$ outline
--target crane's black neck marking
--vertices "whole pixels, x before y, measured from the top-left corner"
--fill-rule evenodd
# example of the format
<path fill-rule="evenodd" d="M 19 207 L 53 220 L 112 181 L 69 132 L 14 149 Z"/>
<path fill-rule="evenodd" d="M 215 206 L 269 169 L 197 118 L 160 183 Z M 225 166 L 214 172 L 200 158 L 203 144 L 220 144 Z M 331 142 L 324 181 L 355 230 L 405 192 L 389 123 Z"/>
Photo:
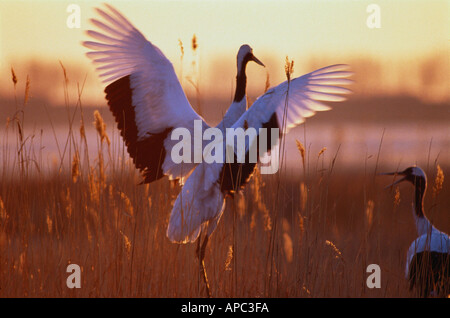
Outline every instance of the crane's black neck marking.
<path fill-rule="evenodd" d="M 238 70 L 238 73 L 236 79 L 236 88 L 235 93 L 234 102 L 239 102 L 245 97 L 246 91 L 246 80 L 247 82 L 246 73 L 246 66 L 248 62 L 249 62 L 251 58 L 251 54 L 249 52 L 244 58 L 240 67 Z"/>
<path fill-rule="evenodd" d="M 235 96 L 233 101 L 235 102 L 239 102 L 245 97 L 246 91 L 246 80 L 245 67 L 244 65 L 244 70 L 237 75 L 236 80 L 236 87 Z"/>
<path fill-rule="evenodd" d="M 423 204 L 426 188 L 427 186 L 425 178 L 418 176 L 413 176 L 413 183 L 415 187 L 414 202 L 414 207 L 416 215 L 420 218 L 424 218 L 425 217 Z"/>

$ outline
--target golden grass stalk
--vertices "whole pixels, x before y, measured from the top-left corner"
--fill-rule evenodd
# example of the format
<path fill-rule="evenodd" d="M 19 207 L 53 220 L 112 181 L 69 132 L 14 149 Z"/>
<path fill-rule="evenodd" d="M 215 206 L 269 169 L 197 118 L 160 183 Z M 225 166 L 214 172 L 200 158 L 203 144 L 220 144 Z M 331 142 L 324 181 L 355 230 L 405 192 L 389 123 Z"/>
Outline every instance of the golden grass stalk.
<path fill-rule="evenodd" d="M 311 294 L 311 293 L 309 289 L 304 285 L 303 284 L 302 289 L 309 297 Z"/>
<path fill-rule="evenodd" d="M 179 40 L 178 38 L 178 43 L 180 50 L 181 54 L 180 55 L 180 82 L 182 86 L 183 84 L 183 68 L 184 52 L 184 48 L 183 43 L 180 38 Z"/>
<path fill-rule="evenodd" d="M 197 52 L 196 51 L 198 47 L 198 44 L 196 35 L 194 34 L 191 41 L 191 45 L 193 52 Z"/>
<path fill-rule="evenodd" d="M 258 166 L 255 167 L 253 178 L 253 182 L 250 183 L 250 186 L 252 191 L 253 203 L 257 204 L 261 199 L 261 195 L 260 190 L 262 184 L 262 180 L 260 172 Z"/>
<path fill-rule="evenodd" d="M 63 75 L 65 84 L 66 86 L 69 82 L 69 81 L 66 70 L 64 66 L 60 60 L 59 62 L 61 67 L 63 71 Z"/>
<path fill-rule="evenodd" d="M 246 201 L 244 195 L 239 194 L 238 193 L 236 197 L 235 195 L 237 202 L 237 209 L 240 220 L 241 219 L 244 217 L 246 209 Z"/>
<path fill-rule="evenodd" d="M 9 217 L 6 211 L 6 209 L 4 205 L 4 203 L 1 197 L 0 198 L 0 219 L 3 225 Z"/>
<path fill-rule="evenodd" d="M 92 243 L 93 239 L 93 236 L 91 230 L 91 226 L 90 226 L 88 221 L 86 217 L 84 220 L 84 221 L 86 233 L 86 237 L 87 237 L 89 243 Z"/>
<path fill-rule="evenodd" d="M 251 216 L 250 225 L 250 229 L 252 232 L 255 228 L 256 226 L 256 211 L 253 211 L 252 215 Z"/>
<path fill-rule="evenodd" d="M 305 211 L 306 209 L 307 200 L 308 196 L 308 190 L 306 184 L 303 182 L 301 182 L 300 187 L 300 197 L 301 211 Z"/>
<path fill-rule="evenodd" d="M 302 164 L 305 169 L 305 160 L 306 152 L 305 148 L 302 143 L 298 140 L 296 138 L 296 143 L 298 151 L 299 150 L 302 160 Z"/>
<path fill-rule="evenodd" d="M 149 195 L 148 200 L 148 209 L 150 210 L 152 206 L 152 199 Z"/>
<path fill-rule="evenodd" d="M 86 137 L 84 124 L 82 121 L 80 124 L 80 137 L 84 140 L 86 140 Z"/>
<path fill-rule="evenodd" d="M 330 246 L 334 252 L 335 256 L 335 258 L 341 260 L 343 263 L 344 261 L 343 256 L 341 252 L 337 246 L 331 241 L 330 240 L 326 240 L 325 242 L 327 246 Z"/>
<path fill-rule="evenodd" d="M 227 271 L 231 271 L 232 269 L 233 251 L 233 249 L 232 245 L 229 245 L 228 248 L 227 256 L 225 262 L 225 270 Z"/>
<path fill-rule="evenodd" d="M 285 67 L 285 73 L 288 80 L 289 82 L 291 79 L 291 77 L 294 71 L 294 63 L 293 59 L 291 62 L 288 57 L 289 56 L 286 56 Z"/>
<path fill-rule="evenodd" d="M 270 215 L 269 210 L 264 202 L 263 198 L 262 189 L 265 185 L 258 167 L 256 167 L 253 177 L 253 182 L 250 183 L 252 194 L 252 200 L 251 200 L 253 204 L 256 208 L 252 214 L 251 218 L 250 229 L 253 230 L 256 225 L 256 212 L 262 213 L 264 224 L 264 229 L 269 232 L 272 228 L 272 220 Z"/>
<path fill-rule="evenodd" d="M 436 177 L 435 177 L 433 189 L 433 196 L 435 197 L 439 194 L 443 187 L 444 179 L 444 174 L 439 164 L 438 163 L 437 168 Z"/>
<path fill-rule="evenodd" d="M 15 88 L 18 81 L 17 77 L 13 68 L 12 66 L 11 68 L 12 80 L 14 85 L 14 89 Z"/>
<path fill-rule="evenodd" d="M 26 252 L 24 251 L 20 254 L 18 264 L 18 271 L 20 275 L 24 274 L 24 272 L 25 266 L 27 262 L 26 257 Z"/>
<path fill-rule="evenodd" d="M 291 227 L 290 223 L 287 219 L 283 217 L 282 220 L 283 240 L 283 249 L 287 263 L 291 263 L 293 259 L 293 243 L 290 232 L 291 232 Z"/>
<path fill-rule="evenodd" d="M 395 189 L 394 201 L 394 205 L 396 206 L 400 206 L 399 205 L 401 201 L 399 188 L 398 185 Z"/>
<path fill-rule="evenodd" d="M 100 201 L 100 196 L 98 186 L 98 178 L 97 178 L 93 168 L 91 168 L 89 174 L 89 195 L 91 200 L 98 205 Z"/>
<path fill-rule="evenodd" d="M 123 241 L 125 249 L 126 250 L 128 259 L 130 258 L 131 254 L 131 249 L 132 245 L 130 240 L 126 234 L 121 231 L 120 232 L 123 238 Z"/>
<path fill-rule="evenodd" d="M 179 44 L 181 54 L 180 59 L 182 60 L 184 56 L 184 48 L 183 43 L 180 38 L 179 40 L 178 38 L 178 46 Z"/>
<path fill-rule="evenodd" d="M 269 211 L 265 205 L 261 205 L 260 207 L 259 205 L 259 209 L 261 209 L 263 213 L 264 229 L 267 231 L 271 231 L 272 229 L 272 220 L 270 216 Z"/>
<path fill-rule="evenodd" d="M 106 125 L 101 115 L 98 110 L 95 110 L 94 113 L 94 119 L 95 117 L 94 124 L 95 128 L 101 139 L 101 142 L 106 141 L 109 146 L 110 144 L 110 140 L 106 132 Z"/>
<path fill-rule="evenodd" d="M 284 232 L 283 235 L 283 247 L 285 255 L 286 260 L 289 264 L 290 263 L 293 261 L 293 243 L 290 235 L 286 232 Z"/>
<path fill-rule="evenodd" d="M 24 98 L 24 107 L 27 103 L 30 95 L 30 80 L 28 75 L 27 75 L 25 91 Z"/>
<path fill-rule="evenodd" d="M 301 236 L 304 232 L 305 224 L 304 218 L 305 219 L 300 213 L 297 213 L 298 217 L 298 223 L 300 234 Z"/>
<path fill-rule="evenodd" d="M 284 216 L 282 219 L 282 228 L 283 232 L 290 232 L 291 228 L 290 223 Z"/>
<path fill-rule="evenodd" d="M 374 201 L 369 199 L 366 205 L 365 214 L 367 225 L 369 227 L 371 227 L 373 219 L 374 203 Z"/>
<path fill-rule="evenodd" d="M 324 147 L 319 151 L 318 156 L 317 158 L 321 158 L 320 157 L 327 149 L 328 148 Z"/>
<path fill-rule="evenodd" d="M 198 67 L 197 62 L 197 55 L 198 43 L 196 35 L 194 34 L 191 42 L 191 46 L 193 53 L 194 58 L 193 59 L 191 63 L 192 71 L 192 75 L 187 77 L 186 78 L 191 85 L 192 85 L 195 90 L 196 94 L 196 101 L 199 115 L 202 115 L 201 95 L 200 90 L 200 84 Z"/>
<path fill-rule="evenodd" d="M 50 217 L 49 213 L 47 212 L 46 218 L 46 222 L 49 235 L 50 234 L 52 233 L 53 226 L 53 222 L 51 218 Z"/>
<path fill-rule="evenodd" d="M 80 175 L 80 161 L 77 153 L 73 155 L 72 166 L 71 172 L 72 178 L 73 183 L 76 183 L 79 175 Z"/>
<path fill-rule="evenodd" d="M 130 216 L 133 216 L 134 214 L 134 209 L 132 204 L 130 200 L 126 194 L 122 192 L 119 192 L 119 194 L 125 204 L 125 209 L 126 213 Z"/>
<path fill-rule="evenodd" d="M 104 189 L 106 186 L 106 175 L 104 165 L 103 153 L 99 151 L 98 156 L 98 184 L 100 188 L 100 189 Z"/>
<path fill-rule="evenodd" d="M 267 91 L 270 87 L 270 77 L 269 72 L 266 72 L 266 78 L 264 92 L 268 92 Z"/>
<path fill-rule="evenodd" d="M 66 215 L 69 219 L 72 215 L 73 209 L 72 199 L 71 201 L 70 187 L 67 187 L 66 192 L 65 199 L 66 207 L 65 209 L 66 211 Z"/>

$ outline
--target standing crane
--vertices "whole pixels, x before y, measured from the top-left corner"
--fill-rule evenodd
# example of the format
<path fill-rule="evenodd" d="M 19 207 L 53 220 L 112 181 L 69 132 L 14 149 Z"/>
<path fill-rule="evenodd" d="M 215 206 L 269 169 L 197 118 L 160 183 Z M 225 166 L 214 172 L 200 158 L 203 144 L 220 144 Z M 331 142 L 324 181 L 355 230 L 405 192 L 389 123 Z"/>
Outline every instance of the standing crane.
<path fill-rule="evenodd" d="M 413 214 L 418 235 L 418 238 L 413 241 L 408 250 L 406 262 L 405 275 L 410 283 L 410 289 L 417 288 L 421 297 L 435 296 L 439 295 L 446 296 L 450 293 L 450 240 L 449 235 L 436 229 L 426 216 L 423 203 L 427 186 L 427 180 L 425 172 L 420 167 L 412 166 L 400 172 L 381 173 L 387 175 L 401 176 L 403 177 L 386 187 L 390 187 L 406 180 L 414 185 L 414 198 L 412 204 Z"/>

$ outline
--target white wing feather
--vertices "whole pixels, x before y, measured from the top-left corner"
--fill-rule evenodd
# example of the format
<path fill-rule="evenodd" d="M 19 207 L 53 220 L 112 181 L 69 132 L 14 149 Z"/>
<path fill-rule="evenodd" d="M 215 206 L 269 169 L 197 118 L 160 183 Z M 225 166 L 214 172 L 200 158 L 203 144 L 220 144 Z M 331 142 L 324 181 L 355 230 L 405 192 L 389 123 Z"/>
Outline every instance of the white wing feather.
<path fill-rule="evenodd" d="M 100 31 L 87 31 L 88 35 L 96 41 L 87 41 L 82 44 L 91 50 L 86 54 L 94 63 L 101 79 L 108 84 L 126 76 L 130 76 L 130 88 L 132 92 L 132 104 L 135 114 L 135 121 L 137 128 L 137 140 L 141 141 L 151 135 L 158 134 L 168 128 L 186 127 L 193 134 L 194 120 L 201 120 L 204 128 L 209 127 L 190 105 L 177 77 L 171 63 L 158 48 L 150 42 L 120 13 L 109 5 L 105 4 L 109 11 L 108 13 L 101 9 L 96 9 L 97 13 L 103 18 L 104 22 L 94 19 L 90 20 Z M 170 148 L 167 147 L 163 168 L 165 174 L 172 178 L 178 178 L 189 173 L 195 166 L 195 164 L 183 164 L 183 170 L 170 160 Z M 168 137 L 164 143 L 168 147 L 172 145 Z"/>
<path fill-rule="evenodd" d="M 268 91 L 257 99 L 247 112 L 243 114 L 240 118 L 233 126 L 233 128 L 243 127 L 246 120 L 248 127 L 261 128 L 263 123 L 267 122 L 274 113 L 276 112 L 279 126 L 284 135 L 292 128 L 304 122 L 305 118 L 311 117 L 318 111 L 324 111 L 332 109 L 322 102 L 338 102 L 343 101 L 347 98 L 341 95 L 351 94 L 351 90 L 335 85 L 347 85 L 353 82 L 347 78 L 354 74 L 348 70 L 348 65 L 341 64 L 337 64 L 320 69 L 292 80 L 290 82 L 286 81 Z"/>

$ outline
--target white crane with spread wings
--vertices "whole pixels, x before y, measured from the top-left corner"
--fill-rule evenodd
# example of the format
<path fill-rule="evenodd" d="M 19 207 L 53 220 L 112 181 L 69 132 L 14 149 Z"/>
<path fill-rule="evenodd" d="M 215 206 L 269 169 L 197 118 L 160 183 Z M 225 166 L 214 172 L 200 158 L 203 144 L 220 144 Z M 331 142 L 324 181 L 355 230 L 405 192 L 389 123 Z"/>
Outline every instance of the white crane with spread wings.
<path fill-rule="evenodd" d="M 257 99 L 247 111 L 245 92 L 246 79 L 245 66 L 250 60 L 263 65 L 253 54 L 251 48 L 245 45 L 240 48 L 237 58 L 238 71 L 235 98 L 223 120 L 217 127 L 223 132 L 227 128 L 256 129 L 258 136 L 254 141 L 245 140 L 246 161 L 230 163 L 223 158 L 222 162 L 209 163 L 192 160 L 176 164 L 171 156 L 172 149 L 177 142 L 171 138 L 171 132 L 177 128 L 186 128 L 193 136 L 195 123 L 201 121 L 201 131 L 211 128 L 192 108 L 184 92 L 171 63 L 158 48 L 149 41 L 120 13 L 110 5 L 106 5 L 109 11 L 95 9 L 104 21 L 94 19 L 90 20 L 100 31 L 86 31 L 96 41 L 87 41 L 82 44 L 90 50 L 87 55 L 95 64 L 101 78 L 107 85 L 105 91 L 109 106 L 114 116 L 131 158 L 142 173 L 145 184 L 167 176 L 171 179 L 187 179 L 173 207 L 167 232 L 168 238 L 175 243 L 195 242 L 204 227 L 206 234 L 199 255 L 201 266 L 209 293 L 209 289 L 203 262 L 205 248 L 209 237 L 216 228 L 225 207 L 225 197 L 242 188 L 251 177 L 257 163 L 248 159 L 248 151 L 253 146 L 260 147 L 260 128 L 268 129 L 266 152 L 270 152 L 275 145 L 270 132 L 272 128 L 278 129 L 280 137 L 318 111 L 323 111 L 331 109 L 323 101 L 336 102 L 343 101 L 350 90 L 341 86 L 353 83 L 349 78 L 352 74 L 344 64 L 331 65 L 294 79 L 290 79 L 271 89 Z M 191 146 L 195 147 L 193 139 Z"/>

